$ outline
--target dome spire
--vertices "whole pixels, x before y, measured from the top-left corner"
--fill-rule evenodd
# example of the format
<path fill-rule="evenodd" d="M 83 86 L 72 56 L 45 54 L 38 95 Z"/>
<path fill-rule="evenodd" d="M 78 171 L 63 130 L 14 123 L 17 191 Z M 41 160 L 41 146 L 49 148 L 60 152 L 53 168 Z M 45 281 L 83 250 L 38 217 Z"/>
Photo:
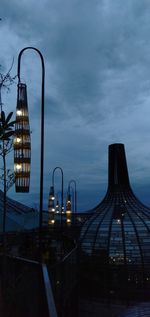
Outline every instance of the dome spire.
<path fill-rule="evenodd" d="M 133 300 L 140 295 L 144 300 L 147 295 L 150 287 L 150 256 L 149 252 L 150 238 L 150 208 L 145 206 L 135 196 L 130 186 L 124 145 L 119 143 L 109 145 L 109 158 L 108 189 L 104 198 L 91 212 L 91 214 L 82 227 L 80 236 L 80 240 L 83 258 L 83 269 L 87 266 L 88 274 L 86 274 L 86 285 L 91 285 L 91 279 L 95 281 L 95 289 L 97 289 L 99 294 L 110 296 L 110 293 L 113 289 L 114 294 L 121 298 L 127 298 Z M 87 277 L 89 280 L 87 283 Z"/>
<path fill-rule="evenodd" d="M 129 180 L 128 171 L 125 153 L 124 144 L 116 143 L 117 144 L 113 144 L 109 145 L 109 154 L 108 173 L 108 187 L 112 189 L 117 187 L 117 188 L 121 186 L 125 187 L 129 189 L 130 188 L 130 184 Z"/>

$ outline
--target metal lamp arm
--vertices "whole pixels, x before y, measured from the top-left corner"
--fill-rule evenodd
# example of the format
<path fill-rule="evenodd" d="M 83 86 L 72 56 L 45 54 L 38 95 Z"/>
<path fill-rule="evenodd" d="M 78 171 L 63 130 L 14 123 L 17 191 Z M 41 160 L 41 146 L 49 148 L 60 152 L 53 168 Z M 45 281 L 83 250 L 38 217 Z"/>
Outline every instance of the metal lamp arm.
<path fill-rule="evenodd" d="M 21 63 L 21 59 L 23 52 L 29 49 L 36 51 L 39 55 L 41 60 L 42 68 L 42 81 L 41 100 L 41 154 L 40 167 L 41 171 L 40 176 L 40 211 L 39 224 L 39 228 L 42 229 L 42 220 L 43 202 L 43 179 L 44 161 L 44 100 L 45 82 L 45 71 L 44 60 L 43 56 L 39 50 L 37 48 L 33 47 L 24 47 L 20 52 L 18 56 L 18 70 L 17 74 L 18 78 L 18 82 L 20 83 L 20 75 Z"/>

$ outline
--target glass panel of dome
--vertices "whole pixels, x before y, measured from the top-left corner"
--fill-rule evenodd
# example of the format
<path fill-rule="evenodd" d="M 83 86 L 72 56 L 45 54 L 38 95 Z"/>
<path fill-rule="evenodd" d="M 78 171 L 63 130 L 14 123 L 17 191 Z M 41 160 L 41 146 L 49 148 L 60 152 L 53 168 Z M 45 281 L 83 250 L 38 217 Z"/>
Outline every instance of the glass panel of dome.
<path fill-rule="evenodd" d="M 134 195 L 130 186 L 127 171 L 126 161 L 124 156 L 123 163 L 126 172 L 124 172 L 119 161 L 116 161 L 116 170 L 114 174 L 114 163 L 109 163 L 109 180 L 108 189 L 105 197 L 102 202 L 93 210 L 97 213 L 93 218 L 89 219 L 89 227 L 87 226 L 85 231 L 85 235 L 83 239 L 86 242 L 91 240 L 91 245 L 88 243 L 88 250 L 86 249 L 87 254 L 92 255 L 94 251 L 94 255 L 98 254 L 102 251 L 109 252 L 110 266 L 110 271 L 112 274 L 112 281 L 114 274 L 118 275 L 119 286 L 120 284 L 119 269 L 121 264 L 125 264 L 125 257 L 126 259 L 127 267 L 131 283 L 135 283 L 140 289 L 139 281 L 142 281 L 144 271 L 150 275 L 149 265 L 150 263 L 150 230 L 147 229 L 150 228 L 150 209 L 139 202 Z M 110 145 L 112 153 L 114 152 L 117 158 L 118 153 L 123 150 L 123 145 Z M 119 173 L 117 175 L 119 181 L 117 185 L 114 182 L 114 177 L 115 173 Z M 112 266 L 114 263 L 117 271 L 113 271 Z M 144 267 L 142 262 L 142 260 L 144 263 Z M 124 205 L 124 210 L 122 209 Z"/>

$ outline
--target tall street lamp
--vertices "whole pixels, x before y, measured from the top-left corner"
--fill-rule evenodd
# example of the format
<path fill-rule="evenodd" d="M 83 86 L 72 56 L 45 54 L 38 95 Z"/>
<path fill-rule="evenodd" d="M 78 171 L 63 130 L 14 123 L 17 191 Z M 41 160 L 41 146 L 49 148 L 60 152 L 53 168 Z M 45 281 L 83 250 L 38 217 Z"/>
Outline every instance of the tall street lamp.
<path fill-rule="evenodd" d="M 72 198 L 71 200 L 72 196 L 70 193 L 70 187 L 69 190 L 67 194 L 66 210 L 66 222 L 67 224 L 71 224 L 72 214 Z"/>
<path fill-rule="evenodd" d="M 73 179 L 69 181 L 68 186 L 68 193 L 70 193 L 70 187 L 72 183 L 74 186 L 74 211 L 76 214 L 77 210 L 77 194 L 76 185 L 76 181 Z"/>
<path fill-rule="evenodd" d="M 62 226 L 62 215 L 64 211 L 64 204 L 63 200 L 64 192 L 64 176 L 63 171 L 61 167 L 55 167 L 52 174 L 52 184 L 51 188 L 53 191 L 53 196 L 54 194 L 54 180 L 55 172 L 56 170 L 60 170 L 61 174 L 61 209 L 60 207 L 61 216 L 60 221 Z"/>
<path fill-rule="evenodd" d="M 41 98 L 41 139 L 40 162 L 40 199 L 39 222 L 39 231 L 41 232 L 42 227 L 43 213 L 43 181 L 44 159 L 44 98 L 45 76 L 45 72 L 44 59 L 41 53 L 37 48 L 33 47 L 24 47 L 20 52 L 18 56 L 18 95 L 17 100 L 16 123 L 15 133 L 14 150 L 14 162 L 16 185 L 16 192 L 29 192 L 30 170 L 31 147 L 30 140 L 30 133 L 28 113 L 27 96 L 27 88 L 25 84 L 21 83 L 20 75 L 21 59 L 22 55 L 25 50 L 32 50 L 36 51 L 39 55 L 41 60 L 42 70 Z"/>
<path fill-rule="evenodd" d="M 71 183 L 72 184 L 74 185 L 74 200 L 73 198 L 74 205 L 73 203 L 74 209 L 74 215 L 73 220 L 74 218 L 74 224 L 76 220 L 77 204 L 77 196 L 76 185 L 76 181 L 73 179 L 69 181 L 68 186 L 68 191 L 67 206 L 67 210 L 70 207 L 72 207 L 70 201 L 71 203 L 71 196 L 70 189 L 72 189 L 73 191 L 73 187 L 71 187 Z M 68 215 L 69 216 L 69 210 L 67 211 L 66 209 L 66 215 Z M 68 221 L 66 222 L 71 222 L 71 218 L 68 218 Z M 70 211 L 70 215 L 71 215 L 71 213 Z M 71 210 L 71 208 L 69 209 Z"/>
<path fill-rule="evenodd" d="M 54 192 L 54 188 L 52 185 L 50 188 L 48 202 L 48 224 L 50 225 L 55 223 L 55 216 L 54 218 L 55 212 L 55 207 L 54 203 L 55 199 Z"/>
<path fill-rule="evenodd" d="M 60 209 L 59 202 L 59 196 L 58 198 L 59 191 L 56 195 L 56 200 L 55 213 L 58 214 L 59 214 L 60 210 L 58 209 Z M 57 218 L 57 217 L 56 216 L 56 218 Z"/>
<path fill-rule="evenodd" d="M 54 223 L 59 221 L 58 220 L 60 221 L 59 215 L 60 213 L 60 208 L 58 196 L 59 193 L 61 194 L 61 192 L 56 192 L 58 193 L 55 195 L 54 194 L 54 187 L 52 186 L 50 186 L 50 188 L 48 200 L 48 225 L 56 224 Z"/>

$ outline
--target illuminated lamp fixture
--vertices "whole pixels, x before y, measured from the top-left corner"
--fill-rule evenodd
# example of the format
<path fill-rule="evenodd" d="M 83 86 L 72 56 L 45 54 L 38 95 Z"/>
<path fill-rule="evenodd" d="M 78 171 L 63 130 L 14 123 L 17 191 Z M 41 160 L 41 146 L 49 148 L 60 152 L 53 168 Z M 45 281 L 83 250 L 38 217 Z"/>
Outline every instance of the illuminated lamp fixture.
<path fill-rule="evenodd" d="M 76 223 L 76 219 L 77 205 L 77 194 L 76 185 L 76 181 L 73 179 L 69 181 L 68 186 L 68 193 L 72 199 L 71 211 L 72 213 L 72 222 Z M 70 195 L 71 189 L 72 191 L 72 195 Z M 73 187 L 71 186 L 72 184 L 73 186 Z M 67 220 L 67 215 L 66 218 Z"/>
<path fill-rule="evenodd" d="M 66 206 L 66 220 L 67 224 L 71 224 L 72 212 L 71 200 L 71 196 L 69 192 L 68 194 Z"/>
<path fill-rule="evenodd" d="M 54 203 L 55 199 L 54 192 L 54 187 L 52 186 L 51 185 L 50 189 L 48 201 L 48 213 L 49 215 L 48 224 L 54 224 L 55 222 L 54 218 L 55 212 L 55 207 Z"/>
<path fill-rule="evenodd" d="M 16 121 L 17 121 L 16 126 L 16 134 L 14 144 L 14 152 L 15 150 L 14 159 L 14 165 L 16 181 L 16 192 L 29 192 L 30 171 L 31 149 L 30 140 L 28 115 L 27 106 L 27 100 L 26 85 L 21 83 L 21 59 L 24 52 L 28 50 L 33 50 L 37 53 L 40 58 L 41 62 L 41 76 L 42 74 L 41 81 L 41 119 L 40 130 L 41 134 L 40 143 L 40 187 L 39 196 L 40 200 L 39 209 L 39 261 L 41 264 L 42 258 L 42 236 L 43 214 L 43 191 L 44 169 L 44 119 L 45 97 L 45 70 L 44 59 L 42 54 L 37 48 L 28 46 L 30 47 L 25 47 L 19 52 L 18 59 L 17 75 L 18 79 L 18 93 Z"/>
<path fill-rule="evenodd" d="M 18 85 L 17 103 L 16 112 L 15 136 L 14 139 L 14 164 L 15 180 L 16 192 L 29 192 L 30 179 L 30 175 L 31 153 L 31 140 L 30 135 L 29 116 L 28 112 L 27 93 L 26 85 L 22 83 L 19 82 Z"/>
<path fill-rule="evenodd" d="M 58 214 L 59 214 L 60 210 L 60 207 L 58 197 L 58 193 L 56 196 L 56 200 L 55 213 Z"/>
<path fill-rule="evenodd" d="M 60 220 L 60 226 L 62 227 L 63 218 L 64 212 L 63 195 L 64 191 L 64 178 L 63 169 L 61 167 L 57 166 L 58 167 L 55 167 L 52 173 L 52 185 L 54 189 L 54 178 L 56 170 L 59 170 L 61 173 L 61 198 L 60 213 L 60 218 L 59 216 Z M 59 208 L 58 209 L 59 211 Z"/>

